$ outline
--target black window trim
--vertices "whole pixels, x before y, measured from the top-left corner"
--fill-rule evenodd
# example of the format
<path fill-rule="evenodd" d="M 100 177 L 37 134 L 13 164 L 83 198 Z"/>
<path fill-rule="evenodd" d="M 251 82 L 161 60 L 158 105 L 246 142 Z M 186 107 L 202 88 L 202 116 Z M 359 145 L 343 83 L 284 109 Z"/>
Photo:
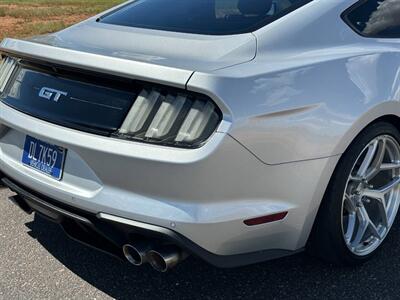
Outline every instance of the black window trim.
<path fill-rule="evenodd" d="M 108 16 L 130 5 L 138 0 L 129 2 L 124 5 L 115 8 L 115 9 L 108 12 L 96 19 L 96 22 L 109 25 L 143 29 L 164 31 L 165 32 L 169 32 L 189 34 L 202 35 L 214 36 L 235 35 L 250 33 L 254 32 L 261 29 L 266 26 L 289 14 L 311 2 L 315 0 L 302 0 L 297 3 L 293 5 L 289 8 L 280 12 L 280 13 L 272 17 L 267 18 L 263 21 L 258 23 L 253 26 L 246 28 L 242 30 L 233 31 L 229 32 L 229 31 L 222 33 L 198 32 L 196 33 L 189 31 L 166 29 L 165 28 L 161 29 L 149 27 L 129 26 L 125 25 L 121 25 L 109 23 L 102 23 L 102 20 Z"/>
<path fill-rule="evenodd" d="M 341 15 L 342 20 L 357 34 L 362 37 L 372 39 L 400 39 L 400 36 L 398 37 L 391 35 L 368 35 L 363 33 L 359 30 L 357 28 L 349 18 L 348 19 L 349 14 L 366 3 L 372 0 L 359 0 L 351 6 L 344 11 Z"/>

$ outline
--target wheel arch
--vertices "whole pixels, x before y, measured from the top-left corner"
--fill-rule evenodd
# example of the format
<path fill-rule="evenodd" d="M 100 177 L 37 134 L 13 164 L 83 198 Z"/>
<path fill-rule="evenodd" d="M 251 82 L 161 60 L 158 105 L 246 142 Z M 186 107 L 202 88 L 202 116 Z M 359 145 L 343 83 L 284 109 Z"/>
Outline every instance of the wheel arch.
<path fill-rule="evenodd" d="M 337 193 L 343 194 L 342 189 L 343 180 L 347 180 L 348 172 L 353 168 L 352 159 L 359 157 L 359 151 L 363 151 L 368 142 L 382 134 L 382 128 L 388 130 L 399 140 L 400 138 L 400 118 L 398 115 L 390 114 L 386 114 L 375 119 L 368 123 L 359 133 L 349 145 L 349 148 L 340 155 L 337 160 L 324 191 L 323 195 L 319 204 L 317 213 L 313 221 L 313 225 L 308 238 L 307 241 L 306 247 L 313 256 L 320 256 L 321 250 L 315 247 L 318 243 L 322 245 L 325 244 L 320 242 L 322 237 L 321 233 L 328 228 L 323 224 L 327 217 L 327 213 L 330 214 L 337 209 L 332 209 L 332 205 L 336 205 L 339 196 Z M 395 130 L 391 129 L 383 124 L 382 123 L 391 124 Z M 370 131 L 365 131 L 368 127 Z M 356 144 L 355 141 L 361 142 Z"/>
<path fill-rule="evenodd" d="M 381 122 L 386 122 L 392 125 L 400 131 L 400 103 L 396 101 L 388 103 L 385 103 L 376 107 L 361 117 L 358 122 L 353 125 L 344 136 L 340 144 L 339 142 L 337 153 L 339 157 L 336 162 L 329 175 L 329 179 L 323 188 L 323 192 L 318 198 L 319 200 L 317 212 L 314 217 L 311 228 L 309 231 L 307 239 L 307 245 L 309 244 L 312 237 L 317 218 L 320 212 L 323 200 L 333 177 L 337 169 L 337 167 L 343 155 L 352 144 L 363 131 L 370 126 L 376 123 Z"/>
<path fill-rule="evenodd" d="M 362 132 L 369 126 L 374 123 L 381 121 L 385 121 L 392 124 L 400 131 L 400 101 L 388 101 L 379 104 L 370 109 L 354 120 L 347 131 L 345 132 L 333 151 L 334 154 L 338 155 L 342 155 L 359 135 Z"/>

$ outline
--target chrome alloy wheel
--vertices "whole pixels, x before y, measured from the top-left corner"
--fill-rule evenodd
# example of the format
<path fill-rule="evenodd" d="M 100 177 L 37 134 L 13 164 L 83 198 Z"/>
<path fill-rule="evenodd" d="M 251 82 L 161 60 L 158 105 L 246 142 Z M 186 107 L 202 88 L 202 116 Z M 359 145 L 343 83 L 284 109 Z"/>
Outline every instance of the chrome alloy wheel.
<path fill-rule="evenodd" d="M 395 219 L 399 205 L 400 197 L 400 145 L 394 138 L 388 135 L 382 135 L 375 138 L 366 146 L 358 157 L 354 165 L 347 181 L 342 203 L 342 218 L 341 222 L 343 235 L 346 244 L 348 248 L 354 255 L 363 256 L 370 254 L 381 244 L 389 231 Z"/>

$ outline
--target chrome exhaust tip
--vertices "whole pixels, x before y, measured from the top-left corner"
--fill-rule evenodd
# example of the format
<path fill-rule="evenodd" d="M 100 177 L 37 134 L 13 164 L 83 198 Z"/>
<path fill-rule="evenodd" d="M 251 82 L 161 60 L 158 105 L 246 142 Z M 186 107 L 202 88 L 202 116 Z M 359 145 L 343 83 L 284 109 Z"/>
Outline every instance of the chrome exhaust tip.
<path fill-rule="evenodd" d="M 157 271 L 162 272 L 166 272 L 174 267 L 188 256 L 184 251 L 175 246 L 166 246 L 159 249 L 154 250 L 150 250 L 147 254 L 147 258 L 150 265 Z"/>
<path fill-rule="evenodd" d="M 132 265 L 139 266 L 147 262 L 147 254 L 151 247 L 149 243 L 143 242 L 138 242 L 140 243 L 130 244 L 126 244 L 122 247 L 123 253 L 125 257 Z"/>

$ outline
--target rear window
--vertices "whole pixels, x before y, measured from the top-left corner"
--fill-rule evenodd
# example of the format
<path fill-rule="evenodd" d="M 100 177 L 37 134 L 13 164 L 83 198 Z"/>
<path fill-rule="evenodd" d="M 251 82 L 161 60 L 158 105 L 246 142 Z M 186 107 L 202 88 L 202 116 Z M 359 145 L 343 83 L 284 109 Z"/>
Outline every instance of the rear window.
<path fill-rule="evenodd" d="M 312 0 L 137 0 L 118 9 L 100 18 L 98 21 L 103 23 L 133 27 L 170 31 L 200 34 L 218 35 L 235 34 L 249 32 L 256 30 L 311 1 Z"/>

